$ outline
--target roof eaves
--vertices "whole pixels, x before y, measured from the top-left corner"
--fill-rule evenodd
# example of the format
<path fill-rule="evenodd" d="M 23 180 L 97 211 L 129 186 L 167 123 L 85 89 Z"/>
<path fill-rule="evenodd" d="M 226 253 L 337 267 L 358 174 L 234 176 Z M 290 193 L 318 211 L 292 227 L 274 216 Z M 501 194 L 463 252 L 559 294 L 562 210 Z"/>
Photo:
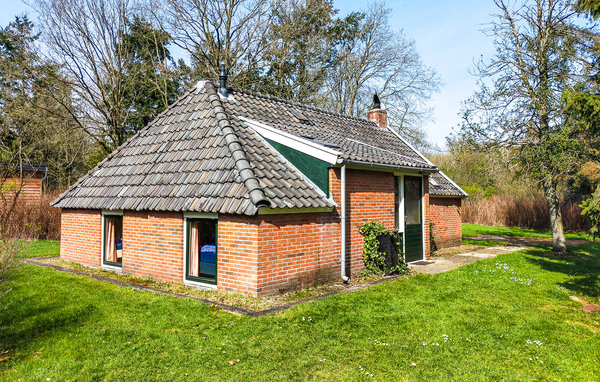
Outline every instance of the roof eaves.
<path fill-rule="evenodd" d="M 343 159 L 338 163 L 354 164 L 362 166 L 366 166 L 376 168 L 380 168 L 388 170 L 388 171 L 393 169 L 402 170 L 406 170 L 421 171 L 425 173 L 435 173 L 439 171 L 437 168 L 433 167 L 406 166 L 389 164 L 384 164 L 377 162 L 371 162 L 358 160 L 348 159 Z"/>
<path fill-rule="evenodd" d="M 391 132 L 397 137 L 406 145 L 410 148 L 426 162 L 430 165 L 434 167 L 437 167 L 425 157 L 417 150 L 407 141 L 397 132 L 393 129 L 388 126 L 387 125 L 387 129 Z"/>
<path fill-rule="evenodd" d="M 468 197 L 468 194 L 459 186 L 453 181 L 444 173 L 440 170 L 439 173 L 442 176 L 450 183 L 460 191 L 462 195 L 462 197 Z"/>

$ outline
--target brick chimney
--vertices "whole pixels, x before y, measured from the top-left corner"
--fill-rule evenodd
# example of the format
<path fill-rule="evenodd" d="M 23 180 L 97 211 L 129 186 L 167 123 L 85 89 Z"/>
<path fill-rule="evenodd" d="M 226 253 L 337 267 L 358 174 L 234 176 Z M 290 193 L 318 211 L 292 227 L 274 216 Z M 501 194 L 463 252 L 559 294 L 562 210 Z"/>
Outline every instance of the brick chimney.
<path fill-rule="evenodd" d="M 387 128 L 387 111 L 382 109 L 381 108 L 381 103 L 376 92 L 373 97 L 373 108 L 367 112 L 367 120 L 371 120 L 378 124 L 382 128 Z"/>

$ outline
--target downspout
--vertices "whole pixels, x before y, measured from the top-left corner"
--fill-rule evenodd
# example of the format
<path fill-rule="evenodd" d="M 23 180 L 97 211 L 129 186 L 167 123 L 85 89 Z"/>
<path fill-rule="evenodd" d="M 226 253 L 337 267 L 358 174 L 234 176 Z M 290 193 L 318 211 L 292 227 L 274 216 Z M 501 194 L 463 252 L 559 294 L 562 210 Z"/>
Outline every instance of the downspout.
<path fill-rule="evenodd" d="M 346 165 L 344 162 L 341 167 L 341 251 L 340 255 L 341 269 L 341 277 L 345 284 L 349 281 L 349 278 L 346 274 Z"/>

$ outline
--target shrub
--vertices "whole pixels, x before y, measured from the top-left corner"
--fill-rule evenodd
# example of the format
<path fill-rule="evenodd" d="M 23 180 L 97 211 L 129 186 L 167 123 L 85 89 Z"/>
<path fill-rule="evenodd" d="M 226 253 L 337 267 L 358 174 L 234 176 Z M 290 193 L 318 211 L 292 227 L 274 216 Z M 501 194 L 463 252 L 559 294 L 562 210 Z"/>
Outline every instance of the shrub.
<path fill-rule="evenodd" d="M 549 229 L 550 225 L 546 200 L 542 197 L 535 197 L 500 195 L 495 195 L 488 198 L 473 200 L 469 198 L 465 201 L 461 210 L 462 219 L 464 223 L 527 228 L 536 229 Z M 587 231 L 590 226 L 589 220 L 581 214 L 582 209 L 576 201 L 568 199 L 561 201 L 561 213 L 565 230 L 573 232 Z"/>
<path fill-rule="evenodd" d="M 27 248 L 26 243 L 18 239 L 4 239 L 0 233 L 0 297 L 9 291 L 9 285 L 8 283 L 13 275 L 17 272 L 21 263 L 21 258 L 24 254 Z"/>
<path fill-rule="evenodd" d="M 591 197 L 583 202 L 580 206 L 582 209 L 582 215 L 588 216 L 591 226 L 588 232 L 594 241 L 600 237 L 600 187 L 593 198 Z"/>
<path fill-rule="evenodd" d="M 5 239 L 16 238 L 27 239 L 31 240 L 36 239 L 60 240 L 60 209 L 50 206 L 50 202 L 56 198 L 58 194 L 44 194 L 40 202 L 29 202 L 18 199 L 13 206 L 8 198 L 0 201 L 0 229 Z"/>
<path fill-rule="evenodd" d="M 364 237 L 363 259 L 365 266 L 364 274 L 392 274 L 407 273 L 408 269 L 403 259 L 402 244 L 402 236 L 399 232 L 388 231 L 381 222 L 373 221 L 369 223 L 365 223 L 360 227 L 359 231 Z M 380 243 L 385 236 L 388 236 L 395 248 L 398 255 L 397 262 L 391 258 L 391 253 L 386 254 L 380 247 Z"/>

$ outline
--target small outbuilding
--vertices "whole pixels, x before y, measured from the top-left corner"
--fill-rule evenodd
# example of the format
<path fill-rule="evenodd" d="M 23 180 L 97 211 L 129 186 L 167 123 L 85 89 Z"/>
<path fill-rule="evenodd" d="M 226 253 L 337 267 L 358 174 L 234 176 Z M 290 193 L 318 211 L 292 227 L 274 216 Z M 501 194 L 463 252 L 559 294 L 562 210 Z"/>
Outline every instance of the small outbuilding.
<path fill-rule="evenodd" d="M 62 210 L 61 258 L 91 266 L 208 288 L 213 288 L 257 296 L 270 295 L 341 278 L 345 280 L 363 271 L 363 239 L 358 230 L 363 223 L 378 220 L 387 227 L 404 233 L 405 257 L 408 262 L 426 259 L 430 254 L 430 226 L 443 245 L 459 244 L 460 234 L 460 199 L 466 195 L 429 161 L 388 126 L 386 111 L 376 104 L 365 119 L 350 117 L 265 95 L 216 85 L 208 81 L 199 83 L 142 130 L 117 149 L 52 204 Z M 431 203 L 431 179 L 435 181 L 435 205 Z"/>
<path fill-rule="evenodd" d="M 47 166 L 43 164 L 27 164 L 20 166 L 17 164 L 0 164 L 0 202 L 4 203 L 11 202 L 16 198 L 18 202 L 26 204 L 40 204 L 43 193 L 43 182 L 46 178 L 47 174 Z"/>

